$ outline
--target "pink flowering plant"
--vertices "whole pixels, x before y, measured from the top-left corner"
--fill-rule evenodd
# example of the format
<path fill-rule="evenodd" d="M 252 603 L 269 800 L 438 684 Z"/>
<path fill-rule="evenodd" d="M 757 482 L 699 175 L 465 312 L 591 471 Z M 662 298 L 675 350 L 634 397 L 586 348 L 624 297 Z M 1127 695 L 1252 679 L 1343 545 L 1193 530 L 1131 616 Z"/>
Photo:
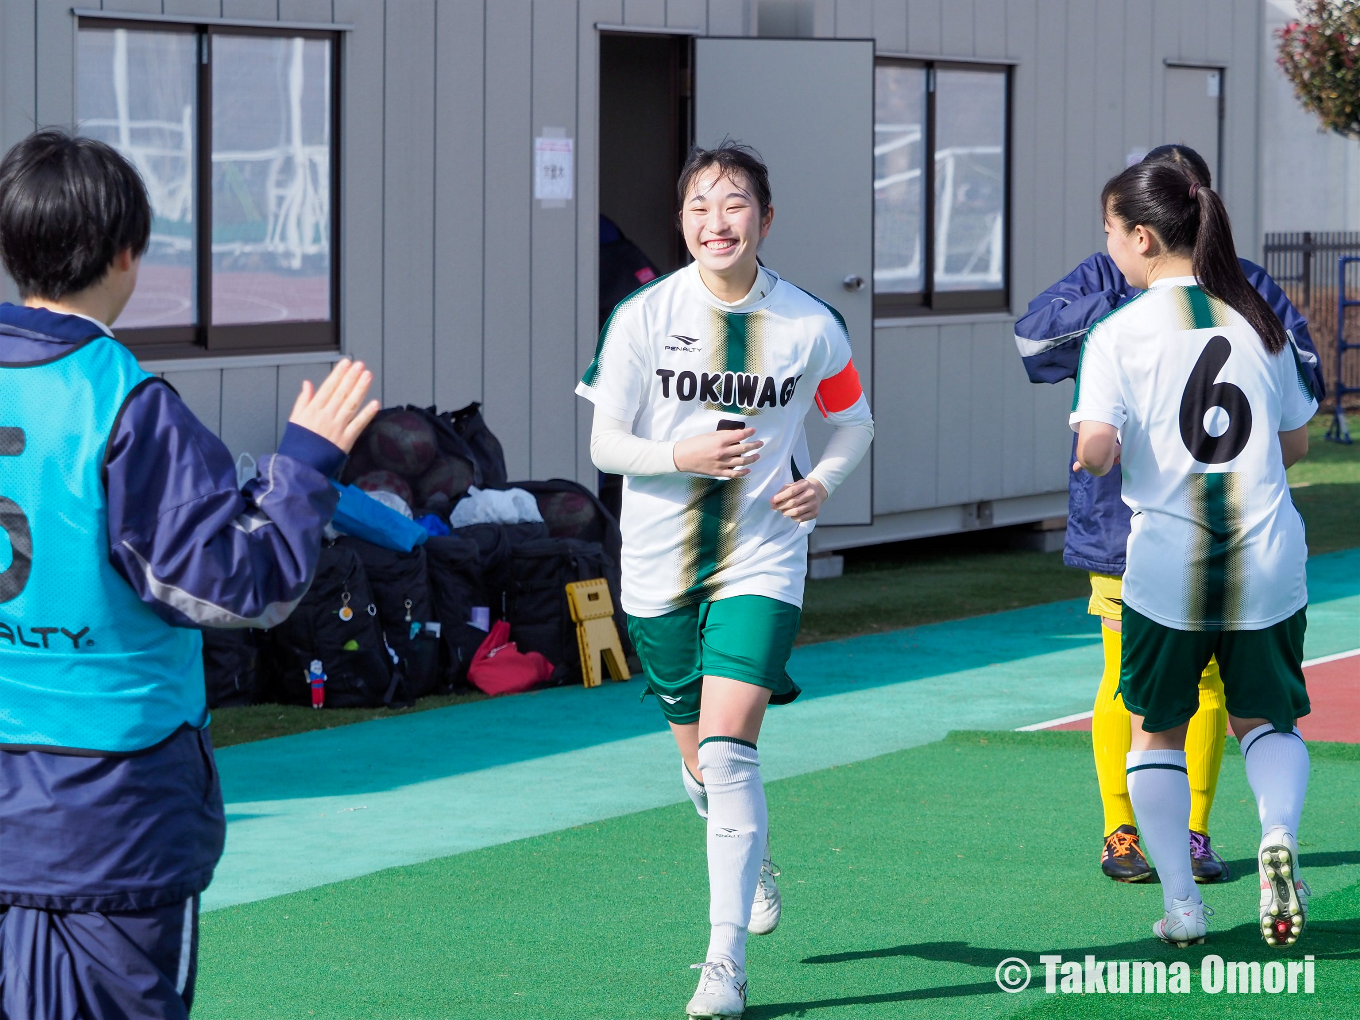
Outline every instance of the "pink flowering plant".
<path fill-rule="evenodd" d="M 1304 0 L 1299 5 L 1301 17 L 1275 32 L 1279 45 L 1277 62 L 1291 82 L 1302 105 L 1317 116 L 1324 128 L 1347 137 L 1360 138 L 1360 0 Z"/>

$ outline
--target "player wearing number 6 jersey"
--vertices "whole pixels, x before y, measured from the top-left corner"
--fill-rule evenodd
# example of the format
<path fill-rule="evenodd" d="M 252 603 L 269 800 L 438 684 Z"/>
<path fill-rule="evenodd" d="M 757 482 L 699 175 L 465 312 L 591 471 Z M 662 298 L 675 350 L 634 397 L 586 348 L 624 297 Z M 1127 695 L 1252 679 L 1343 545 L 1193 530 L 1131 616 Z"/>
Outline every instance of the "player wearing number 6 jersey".
<path fill-rule="evenodd" d="M 800 693 L 785 668 L 798 627 L 807 559 L 807 537 L 822 504 L 862 458 L 873 436 L 872 419 L 854 367 L 844 320 L 827 305 L 758 264 L 756 251 L 774 216 L 766 168 L 749 148 L 728 144 L 692 153 L 680 177 L 681 227 L 695 263 L 646 286 L 620 303 L 602 331 L 597 352 L 576 392 L 595 403 L 591 453 L 599 469 L 626 476 L 622 504 L 622 598 L 635 648 L 681 751 L 683 784 L 708 828 L 711 938 L 696 992 L 686 1009 L 691 1017 L 736 1017 L 746 1008 L 746 934 L 771 932 L 781 916 L 756 744 L 767 703 L 789 703 Z M 815 405 L 837 429 L 817 465 L 810 464 L 802 420 Z"/>
<path fill-rule="evenodd" d="M 1307 452 L 1306 425 L 1318 407 L 1300 356 L 1269 305 L 1249 284 L 1236 258 L 1228 218 L 1218 195 L 1175 166 L 1139 164 L 1110 180 L 1102 195 L 1109 254 L 1132 285 L 1147 291 L 1094 325 L 1083 348 L 1071 423 L 1078 431 L 1077 460 L 1097 477 L 1122 463 L 1124 500 L 1134 512 L 1125 578 L 1120 692 L 1133 720 L 1132 748 L 1127 757 L 1129 796 L 1161 878 L 1166 914 L 1153 928 L 1160 939 L 1182 945 L 1204 940 L 1205 908 L 1193 881 L 1186 833 L 1190 802 L 1184 747 L 1188 722 L 1198 708 L 1198 678 L 1211 656 L 1219 662 L 1230 723 L 1242 746 L 1249 782 L 1257 798 L 1262 831 L 1259 853 L 1262 934 L 1270 945 L 1292 945 L 1306 920 L 1306 888 L 1299 877 L 1296 836 L 1306 789 L 1308 755 L 1294 722 L 1310 710 L 1301 666 L 1307 597 L 1305 528 L 1289 494 L 1285 468 Z"/>

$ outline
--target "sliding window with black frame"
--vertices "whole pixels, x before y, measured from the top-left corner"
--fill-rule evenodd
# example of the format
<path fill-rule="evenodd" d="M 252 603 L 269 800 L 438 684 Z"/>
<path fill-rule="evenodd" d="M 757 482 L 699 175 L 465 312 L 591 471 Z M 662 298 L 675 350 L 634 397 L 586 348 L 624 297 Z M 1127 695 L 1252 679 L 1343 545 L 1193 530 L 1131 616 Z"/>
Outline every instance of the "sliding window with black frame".
<path fill-rule="evenodd" d="M 998 65 L 879 59 L 875 75 L 874 176 L 875 214 L 874 313 L 878 317 L 1008 309 L 1010 97 L 1010 68 Z"/>
<path fill-rule="evenodd" d="M 338 164 L 337 35 L 319 31 L 186 26 L 81 19 L 77 55 L 77 116 L 79 133 L 108 142 L 130 160 L 145 181 L 154 214 L 150 244 L 142 259 L 136 292 L 115 326 L 118 338 L 143 358 L 323 350 L 338 347 L 337 225 L 335 203 Z"/>

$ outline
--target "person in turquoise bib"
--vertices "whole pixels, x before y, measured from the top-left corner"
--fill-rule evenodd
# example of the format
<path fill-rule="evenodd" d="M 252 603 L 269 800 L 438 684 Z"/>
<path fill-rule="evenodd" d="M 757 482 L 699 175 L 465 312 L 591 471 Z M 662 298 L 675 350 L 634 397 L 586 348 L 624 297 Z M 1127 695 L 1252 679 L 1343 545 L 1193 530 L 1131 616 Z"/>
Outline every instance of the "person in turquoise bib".
<path fill-rule="evenodd" d="M 151 208 L 138 172 L 104 143 L 45 129 L 17 144 L 0 163 L 0 263 L 19 289 L 23 305 L 0 304 L 0 1016 L 8 1020 L 179 1020 L 189 1015 L 197 966 L 198 900 L 221 854 L 226 823 L 207 725 L 200 629 L 210 627 L 262 627 L 284 620 L 309 586 L 337 497 L 329 482 L 378 405 L 364 400 L 372 378 L 361 363 L 342 361 L 320 387 L 304 384 L 276 455 L 262 459 L 259 476 L 238 489 L 231 455 L 164 381 L 145 372 L 109 329 L 131 298 L 150 235 Z"/>

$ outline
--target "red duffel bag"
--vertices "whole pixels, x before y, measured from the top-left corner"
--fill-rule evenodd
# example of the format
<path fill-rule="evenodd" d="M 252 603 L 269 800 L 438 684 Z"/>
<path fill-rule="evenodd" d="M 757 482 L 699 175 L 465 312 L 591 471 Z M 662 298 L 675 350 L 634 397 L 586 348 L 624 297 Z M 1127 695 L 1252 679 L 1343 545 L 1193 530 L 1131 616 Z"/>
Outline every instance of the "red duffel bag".
<path fill-rule="evenodd" d="M 493 625 L 488 635 L 478 648 L 469 667 L 468 679 L 477 688 L 490 695 L 496 695 L 522 692 L 544 682 L 552 675 L 554 666 L 539 652 L 522 653 L 510 639 L 510 624 L 501 619 Z"/>

